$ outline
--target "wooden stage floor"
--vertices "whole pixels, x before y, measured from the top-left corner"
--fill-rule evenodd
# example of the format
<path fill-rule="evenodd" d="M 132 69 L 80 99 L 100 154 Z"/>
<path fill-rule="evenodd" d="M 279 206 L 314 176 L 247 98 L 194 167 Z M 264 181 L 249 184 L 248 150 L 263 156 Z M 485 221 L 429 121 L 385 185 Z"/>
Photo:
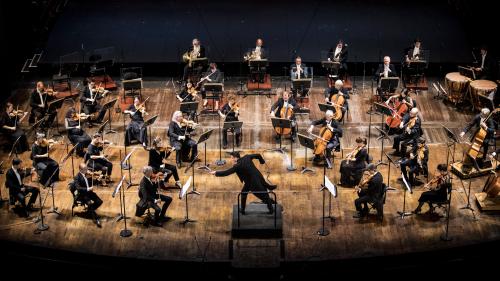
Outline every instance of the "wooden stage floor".
<path fill-rule="evenodd" d="M 459 209 L 467 204 L 467 194 L 458 177 L 454 179 L 449 234 L 454 239 L 448 243 L 439 240 L 444 231 L 446 219 L 423 215 L 400 218 L 396 212 L 402 210 L 404 192 L 399 181 L 400 173 L 392 166 L 390 184 L 396 189 L 388 191 L 384 214 L 384 221 L 381 225 L 373 219 L 361 222 L 353 218 L 355 193 L 351 188 L 339 188 L 338 197 L 332 199 L 331 213 L 336 221 L 325 226 L 332 232 L 328 236 L 320 237 L 316 233 L 321 226 L 322 206 L 322 193 L 318 191 L 323 179 L 323 170 L 318 166 L 315 173 L 300 174 L 304 161 L 304 149 L 295 143 L 293 162 L 298 171 L 287 172 L 290 156 L 264 150 L 277 147 L 272 137 L 269 109 L 275 97 L 249 96 L 240 98 L 241 118 L 244 123 L 242 151 L 263 153 L 271 170 L 269 180 L 279 186 L 276 192 L 280 204 L 284 207 L 283 218 L 285 256 L 280 258 L 279 240 L 238 240 L 234 245 L 235 255 L 233 261 L 234 265 L 267 266 L 281 261 L 331 260 L 390 255 L 429 251 L 498 240 L 500 236 L 500 219 L 496 216 L 479 212 L 472 195 L 470 199 L 477 221 L 471 211 Z M 99 187 L 96 192 L 105 202 L 97 212 L 102 216 L 103 227 L 99 229 L 90 220 L 79 215 L 71 217 L 72 197 L 66 185 L 71 177 L 71 161 L 62 166 L 62 181 L 55 186 L 55 204 L 62 212 L 62 216 L 45 213 L 45 221 L 51 228 L 39 235 L 34 234 L 35 224 L 18 216 L 5 205 L 0 211 L 0 239 L 53 248 L 104 255 L 180 261 L 199 261 L 206 251 L 205 261 L 228 261 L 228 246 L 231 239 L 231 211 L 242 185 L 236 176 L 216 178 L 196 169 L 195 180 L 196 188 L 202 195 L 189 197 L 189 217 L 198 220 L 185 226 L 180 224 L 185 214 L 184 201 L 179 200 L 177 190 L 165 191 L 174 199 L 167 213 L 173 220 L 160 227 L 145 228 L 137 223 L 143 220 L 133 216 L 138 198 L 136 186 L 126 190 L 126 212 L 131 218 L 129 226 L 134 235 L 128 238 L 120 238 L 119 233 L 123 226 L 123 221 L 115 222 L 120 209 L 119 199 L 111 197 L 113 187 Z M 457 111 L 440 101 L 433 99 L 433 93 L 423 91 L 416 98 L 424 120 L 423 127 L 430 146 L 429 168 L 432 176 L 437 164 L 446 162 L 446 138 L 441 123 L 457 133 L 471 117 L 471 113 Z M 172 112 L 178 108 L 171 86 L 165 87 L 165 80 L 146 80 L 143 95 L 150 97 L 147 108 L 151 115 L 159 114 L 159 118 L 152 128 L 153 135 L 165 137 Z M 370 89 L 361 90 L 361 81 L 357 81 L 358 92 L 349 100 L 350 111 L 344 126 L 342 145 L 344 155 L 350 151 L 357 136 L 368 134 Z M 116 182 L 120 177 L 119 154 L 123 149 L 123 117 L 113 111 L 112 126 L 119 133 L 106 135 L 113 143 L 108 152 L 115 165 L 112 177 Z M 309 122 L 321 115 L 315 104 L 323 99 L 324 83 L 318 82 L 312 91 L 311 102 L 311 114 L 298 116 L 300 132 L 305 132 Z M 141 178 L 141 167 L 147 163 L 147 152 L 137 145 L 132 160 L 132 181 L 137 184 Z M 207 158 L 212 168 L 219 155 L 218 137 L 215 133 L 207 143 Z M 200 116 L 201 130 L 218 129 L 218 117 Z M 370 152 L 376 160 L 380 159 L 381 144 L 373 127 Z M 422 191 L 422 186 L 406 196 L 406 211 L 413 210 Z M 334 170 L 327 170 L 327 176 L 335 183 L 339 178 L 338 170 L 342 153 L 336 153 Z M 471 180 L 471 195 L 482 190 L 486 177 Z M 63 157 L 66 146 L 57 144 L 51 156 L 58 161 Z M 13 99 L 25 101 L 29 90 L 19 89 Z M 225 90 L 238 88 L 237 81 L 228 81 Z M 181 179 L 184 183 L 192 173 L 181 170 Z M 457 160 L 462 158 L 462 150 L 458 146 L 454 154 Z M 44 213 L 51 207 L 50 196 L 44 204 Z M 380 116 L 373 115 L 374 126 L 380 125 Z M 392 143 L 386 141 L 384 152 L 390 152 Z M 380 166 L 386 181 L 388 166 Z M 28 152 L 20 156 L 30 164 Z M 42 200 L 48 196 L 48 190 L 43 189 Z M 5 199 L 7 191 L 2 183 L 2 194 Z M 8 163 L 7 155 L 4 151 L 1 156 Z M 262 172 L 266 172 L 265 166 L 257 165 Z M 276 88 L 284 83 L 273 81 Z M 199 155 L 204 159 L 203 145 Z M 0 180 L 3 184 L 5 175 L 0 175 Z M 250 195 L 249 202 L 257 199 Z M 75 166 L 81 159 L 75 159 Z M 462 184 L 468 188 L 468 181 Z"/>

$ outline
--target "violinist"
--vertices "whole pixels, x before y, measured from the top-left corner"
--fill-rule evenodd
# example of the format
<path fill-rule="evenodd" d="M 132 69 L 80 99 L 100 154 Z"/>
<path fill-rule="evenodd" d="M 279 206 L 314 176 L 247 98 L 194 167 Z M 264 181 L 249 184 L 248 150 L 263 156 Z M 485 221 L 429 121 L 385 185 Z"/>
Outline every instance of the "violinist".
<path fill-rule="evenodd" d="M 413 213 L 417 214 L 421 213 L 421 209 L 424 203 L 428 203 L 430 210 L 428 211 L 432 212 L 434 208 L 432 203 L 438 202 L 442 202 L 447 200 L 448 193 L 451 183 L 451 178 L 448 173 L 446 164 L 439 164 L 437 167 L 437 176 L 428 182 L 424 187 L 430 190 L 422 193 L 419 199 L 419 204 Z M 434 184 L 436 184 L 434 188 L 429 187 Z"/>
<path fill-rule="evenodd" d="M 51 139 L 49 140 L 45 139 L 45 134 L 41 133 L 37 133 L 36 140 L 32 146 L 31 157 L 34 166 L 40 179 L 40 183 L 45 186 L 48 186 L 54 182 L 59 181 L 59 166 L 57 162 L 51 158 L 49 156 L 50 147 L 55 141 Z"/>
<path fill-rule="evenodd" d="M 164 188 L 170 177 L 173 176 L 175 181 L 175 186 L 179 188 L 183 188 L 182 187 L 176 166 L 168 163 L 167 160 L 171 153 L 175 149 L 172 147 L 161 147 L 162 141 L 161 137 L 156 137 L 153 141 L 153 147 L 149 149 L 149 158 L 148 165 L 152 167 L 154 174 L 162 173 L 167 175 L 165 179 L 162 182 Z"/>
<path fill-rule="evenodd" d="M 228 101 L 222 108 L 219 112 L 219 114 L 224 120 L 224 122 L 230 122 L 239 121 L 239 110 L 240 110 L 239 106 L 236 102 L 236 99 L 233 93 L 228 96 Z M 237 128 L 234 133 L 235 137 L 236 145 L 238 148 L 241 144 L 241 128 Z M 223 132 L 223 147 L 225 150 L 228 146 L 227 135 L 228 129 L 223 129 L 222 134 Z"/>
<path fill-rule="evenodd" d="M 97 87 L 93 81 L 83 80 L 84 88 L 81 94 L 80 99 L 81 104 L 83 104 L 83 109 L 84 113 L 88 115 L 95 114 L 98 116 L 94 119 L 89 119 L 89 127 L 92 127 L 92 123 L 102 123 L 104 117 L 106 113 L 100 104 L 100 101 L 109 91 L 101 87 Z"/>
<path fill-rule="evenodd" d="M 416 181 L 415 176 L 420 174 L 427 175 L 428 173 L 427 162 L 428 164 L 429 151 L 428 147 L 425 142 L 425 138 L 421 137 L 417 140 L 418 144 L 413 146 L 414 147 L 410 153 L 409 157 L 405 157 L 400 161 L 400 165 L 401 171 L 406 180 L 412 187 L 420 184 L 422 184 Z"/>
<path fill-rule="evenodd" d="M 159 195 L 157 185 L 153 179 L 153 168 L 150 166 L 144 166 L 143 171 L 144 176 L 140 183 L 139 190 L 138 194 L 140 199 L 136 206 L 136 211 L 135 215 L 138 217 L 142 216 L 148 208 L 153 208 L 155 211 L 154 216 L 154 220 L 152 225 L 162 227 L 162 222 L 170 220 L 171 218 L 165 215 L 169 206 L 172 202 L 172 198 L 168 196 L 160 194 Z M 164 202 L 161 208 L 157 203 Z"/>
<path fill-rule="evenodd" d="M 10 202 L 13 204 L 15 201 L 19 201 L 22 207 L 23 213 L 27 219 L 30 215 L 29 212 L 33 210 L 33 205 L 36 201 L 39 194 L 39 190 L 38 188 L 26 185 L 23 183 L 23 179 L 31 175 L 34 169 L 22 169 L 21 166 L 22 160 L 15 157 L 12 161 L 12 167 L 7 171 L 6 176 L 6 180 L 5 185 L 9 190 L 10 197 L 13 198 L 14 202 Z M 27 205 L 25 199 L 28 194 L 31 194 Z"/>
<path fill-rule="evenodd" d="M 68 138 L 74 146 L 76 144 L 76 154 L 80 157 L 84 157 L 85 153 L 84 148 L 88 147 L 92 140 L 90 136 L 83 130 L 81 125 L 82 121 L 88 118 L 86 114 L 77 113 L 75 108 L 71 107 L 66 114 L 65 119 L 65 125 L 67 132 Z"/>
<path fill-rule="evenodd" d="M 188 82 L 181 92 L 181 93 L 176 96 L 178 100 L 182 103 L 183 102 L 191 102 L 195 101 L 198 97 L 198 91 L 196 90 L 191 82 Z"/>
<path fill-rule="evenodd" d="M 18 110 L 14 110 L 13 103 L 7 102 L 5 110 L 2 114 L 0 118 L 0 125 L 2 133 L 8 137 L 12 145 L 17 141 L 16 147 L 14 149 L 17 153 L 21 153 L 30 150 L 29 146 L 25 132 L 18 126 L 24 119 L 27 115 L 28 112 L 23 112 Z"/>
<path fill-rule="evenodd" d="M 84 163 L 79 163 L 79 172 L 74 178 L 73 184 L 76 190 L 78 199 L 86 203 L 88 207 L 88 212 L 90 213 L 96 224 L 100 229 L 101 223 L 97 214 L 96 211 L 102 204 L 103 202 L 99 197 L 93 190 L 94 189 L 93 182 L 92 178 L 89 177 L 89 173 L 87 165 Z"/>
<path fill-rule="evenodd" d="M 496 125 L 493 118 L 487 118 L 490 114 L 490 110 L 487 108 L 482 108 L 480 114 L 476 115 L 468 125 L 464 128 L 460 134 L 460 137 L 463 138 L 468 131 L 474 127 L 478 130 L 481 128 L 486 131 L 486 135 L 483 141 L 482 146 L 483 151 L 482 158 L 483 162 L 485 161 L 487 156 L 488 152 L 489 143 L 494 139 Z M 474 141 L 475 134 L 474 133 L 472 141 Z"/>
<path fill-rule="evenodd" d="M 335 106 L 336 111 L 334 116 L 337 121 L 341 122 L 348 107 L 347 99 L 349 99 L 349 95 L 347 89 L 344 88 L 342 80 L 336 80 L 333 88 L 328 88 L 325 92 L 325 101 L 327 104 L 331 104 Z"/>
<path fill-rule="evenodd" d="M 196 125 L 193 121 L 191 121 L 184 119 L 181 111 L 175 111 L 172 116 L 172 119 L 169 125 L 168 135 L 170 140 L 170 145 L 175 148 L 176 154 L 176 162 L 179 169 L 182 165 L 183 158 L 188 158 L 191 149 L 191 158 L 187 159 L 190 163 L 196 158 L 198 153 L 196 141 L 190 138 L 189 133 L 193 131 Z M 181 157 L 184 155 L 186 157 Z"/>
<path fill-rule="evenodd" d="M 393 147 L 395 150 L 392 155 L 404 157 L 406 154 L 407 146 L 410 144 L 416 144 L 416 140 L 420 137 L 422 133 L 421 128 L 421 121 L 418 115 L 419 111 L 418 108 L 412 108 L 409 113 L 404 116 L 400 124 L 400 128 L 402 133 L 394 137 Z"/>
<path fill-rule="evenodd" d="M 148 114 L 145 107 L 145 102 L 141 103 L 138 97 L 135 97 L 134 102 L 128 109 L 129 110 L 124 110 L 123 114 L 130 114 L 131 121 L 128 125 L 126 129 L 125 141 L 125 145 L 128 146 L 135 140 L 139 141 L 145 149 L 148 144 L 147 129 L 144 125 L 144 121 L 143 116 Z"/>
<path fill-rule="evenodd" d="M 106 181 L 111 182 L 111 177 L 113 166 L 112 162 L 107 159 L 107 155 L 103 154 L 104 145 L 110 142 L 102 139 L 102 136 L 99 134 L 95 134 L 93 137 L 91 142 L 87 149 L 87 151 L 85 155 L 85 159 L 87 166 L 91 168 L 93 172 L 101 171 L 104 176 Z"/>
<path fill-rule="evenodd" d="M 385 104 L 393 109 L 394 115 L 387 118 L 386 125 L 386 129 L 388 130 L 388 134 L 391 135 L 395 133 L 400 133 L 400 129 L 399 126 L 403 117 L 407 112 L 413 108 L 417 107 L 416 99 L 412 99 L 407 88 L 403 88 L 399 94 L 392 95 L 386 100 Z"/>
<path fill-rule="evenodd" d="M 366 168 L 362 179 L 358 186 L 356 186 L 356 190 L 358 194 L 358 198 L 354 202 L 356 210 L 356 214 L 352 217 L 357 218 L 361 218 L 367 216 L 369 211 L 368 207 L 368 203 L 374 203 L 379 204 L 383 202 L 381 202 L 384 190 L 383 176 L 377 169 L 377 165 L 370 163 Z M 381 219 L 383 214 L 378 210 L 379 219 Z"/>
<path fill-rule="evenodd" d="M 295 141 L 296 136 L 298 128 L 296 121 L 295 113 L 298 109 L 298 106 L 295 100 L 291 96 L 290 91 L 283 91 L 282 96 L 275 102 L 271 108 L 270 113 L 271 118 L 284 118 L 292 120 L 292 125 L 291 132 L 290 136 L 292 141 Z M 281 138 L 281 133 L 277 133 L 275 137 L 277 141 Z M 287 130 L 282 130 L 285 131 Z"/>
<path fill-rule="evenodd" d="M 203 74 L 203 76 L 198 82 L 195 86 L 195 88 L 197 88 L 203 83 L 206 81 L 210 83 L 222 83 L 223 78 L 222 74 L 218 68 L 216 63 L 210 63 L 208 70 Z M 201 93 L 203 101 L 203 108 L 206 109 L 208 104 L 208 100 L 206 97 L 206 92 L 204 86 L 201 91 Z M 219 109 L 219 100 L 215 98 L 215 107 L 213 107 Z"/>
<path fill-rule="evenodd" d="M 321 125 L 322 129 L 325 128 L 331 132 L 332 136 L 330 139 L 323 141 L 326 142 L 326 157 L 331 158 L 332 152 L 334 149 L 339 151 L 340 147 L 340 136 L 341 138 L 343 133 L 342 129 L 337 121 L 333 119 L 334 115 L 333 111 L 327 110 L 325 113 L 325 117 L 321 119 L 313 121 L 308 129 L 308 133 L 312 134 L 314 126 Z M 320 161 L 322 153 L 317 153 L 313 159 L 316 163 Z M 316 136 L 317 139 L 321 137 L 321 136 Z"/>
<path fill-rule="evenodd" d="M 356 140 L 356 145 L 355 149 L 346 156 L 346 159 L 342 160 L 340 168 L 340 172 L 341 176 L 340 180 L 339 185 L 346 186 L 356 186 L 360 181 L 365 167 L 368 162 L 368 155 L 366 146 L 367 142 L 366 138 L 357 137 Z"/>
<path fill-rule="evenodd" d="M 53 122 L 56 116 L 55 112 L 48 112 L 48 102 L 52 101 L 55 97 L 55 92 L 50 89 L 45 89 L 44 83 L 39 80 L 36 84 L 36 89 L 32 93 L 30 97 L 30 101 L 31 113 L 29 117 L 29 124 L 32 124 L 41 119 L 45 117 L 46 114 L 48 114 L 47 119 L 42 125 L 42 127 L 46 127 Z"/>

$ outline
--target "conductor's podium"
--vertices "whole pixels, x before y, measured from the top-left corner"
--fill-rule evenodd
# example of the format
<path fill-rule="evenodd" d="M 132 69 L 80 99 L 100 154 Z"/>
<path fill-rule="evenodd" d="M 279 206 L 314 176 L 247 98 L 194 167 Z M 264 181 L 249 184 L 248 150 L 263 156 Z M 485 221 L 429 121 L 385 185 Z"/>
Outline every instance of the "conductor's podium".
<path fill-rule="evenodd" d="M 242 215 L 238 209 L 238 205 L 233 205 L 232 226 L 232 238 L 280 238 L 283 236 L 282 217 L 282 207 L 280 204 L 276 204 L 276 209 L 274 214 L 268 214 L 267 204 L 257 203 L 251 203 L 246 205 L 246 214 Z"/>

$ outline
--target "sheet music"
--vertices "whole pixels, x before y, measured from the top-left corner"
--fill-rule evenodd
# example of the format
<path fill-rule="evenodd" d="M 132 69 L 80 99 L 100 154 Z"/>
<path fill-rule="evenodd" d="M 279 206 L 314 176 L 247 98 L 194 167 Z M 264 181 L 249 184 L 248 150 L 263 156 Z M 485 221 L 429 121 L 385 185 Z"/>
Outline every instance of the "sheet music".
<path fill-rule="evenodd" d="M 192 176 L 190 176 L 188 180 L 184 185 L 180 191 L 179 195 L 179 199 L 182 199 L 185 195 L 187 192 L 187 191 L 191 185 L 192 180 Z"/>
<path fill-rule="evenodd" d="M 337 197 L 337 190 L 336 186 L 332 183 L 326 175 L 325 176 L 325 186 L 330 192 L 334 197 Z"/>
<path fill-rule="evenodd" d="M 410 186 L 406 180 L 406 179 L 403 173 L 401 173 L 402 178 L 405 186 L 407 190 L 411 193 L 412 193 L 411 187 Z"/>

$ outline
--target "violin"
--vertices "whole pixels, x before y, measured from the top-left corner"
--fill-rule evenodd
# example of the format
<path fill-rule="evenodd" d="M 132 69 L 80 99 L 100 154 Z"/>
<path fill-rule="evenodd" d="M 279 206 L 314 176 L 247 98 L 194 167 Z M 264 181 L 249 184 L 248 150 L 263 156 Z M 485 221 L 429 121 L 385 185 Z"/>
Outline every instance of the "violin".
<path fill-rule="evenodd" d="M 355 187 L 355 192 L 362 192 L 360 191 L 367 188 L 367 185 L 373 177 L 379 173 L 378 171 L 372 174 L 371 174 L 367 171 L 365 171 L 363 175 L 363 177 L 359 184 Z"/>
<path fill-rule="evenodd" d="M 349 162 L 350 161 L 354 161 L 356 160 L 356 156 L 362 149 L 366 147 L 366 145 L 362 145 L 364 146 L 358 146 L 352 151 L 348 154 L 347 153 L 346 160 L 348 164 Z"/>
<path fill-rule="evenodd" d="M 189 128 L 194 129 L 200 124 L 194 122 L 194 121 L 183 118 L 180 123 L 181 127 L 185 127 Z"/>
<path fill-rule="evenodd" d="M 94 114 L 90 114 L 88 115 L 84 113 L 75 113 L 74 115 L 73 113 L 72 120 L 76 121 L 84 119 L 87 119 L 93 116 L 94 116 Z"/>
<path fill-rule="evenodd" d="M 47 147 L 53 144 L 60 143 L 58 144 L 62 144 L 62 142 L 58 142 L 53 139 L 48 139 L 44 138 L 39 145 L 43 147 Z"/>
<path fill-rule="evenodd" d="M 99 140 L 96 142 L 96 146 L 99 147 L 103 147 L 105 145 L 113 144 L 108 140 Z"/>
<path fill-rule="evenodd" d="M 8 113 L 9 115 L 9 116 L 13 117 L 18 116 L 20 116 L 21 117 L 28 114 L 28 112 L 26 112 L 19 110 L 14 110 Z"/>
<path fill-rule="evenodd" d="M 49 96 L 53 96 L 57 94 L 58 94 L 58 92 L 53 90 L 54 89 L 48 88 L 50 89 L 43 89 L 43 93 L 49 95 Z"/>
<path fill-rule="evenodd" d="M 424 185 L 424 188 L 429 189 L 430 189 L 430 185 L 435 184 L 436 184 L 436 188 L 440 186 L 440 185 L 445 179 L 448 175 L 448 173 L 444 174 L 441 174 L 432 178 L 429 182 Z"/>

